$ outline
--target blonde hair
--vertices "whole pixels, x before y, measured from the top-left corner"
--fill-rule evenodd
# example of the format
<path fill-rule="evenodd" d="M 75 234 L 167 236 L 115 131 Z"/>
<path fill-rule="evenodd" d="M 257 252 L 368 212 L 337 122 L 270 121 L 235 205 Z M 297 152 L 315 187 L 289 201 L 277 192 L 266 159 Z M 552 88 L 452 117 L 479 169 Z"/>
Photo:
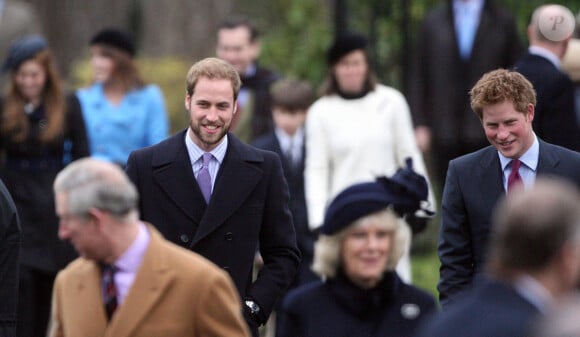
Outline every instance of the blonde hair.
<path fill-rule="evenodd" d="M 365 216 L 358 219 L 342 230 L 332 235 L 321 235 L 315 244 L 314 261 L 311 269 L 317 274 L 324 278 L 334 278 L 338 269 L 342 263 L 341 256 L 341 248 L 347 232 L 354 227 L 363 225 L 370 221 L 380 224 L 386 229 L 393 232 L 393 243 L 387 262 L 386 270 L 394 270 L 401 257 L 405 251 L 410 241 L 411 235 L 410 229 L 403 219 L 398 216 L 391 207 L 389 207 Z"/>
<path fill-rule="evenodd" d="M 225 61 L 217 58 L 206 58 L 194 64 L 188 71 L 186 79 L 186 91 L 188 96 L 192 96 L 194 92 L 197 83 L 202 76 L 211 79 L 225 79 L 230 81 L 232 86 L 234 97 L 234 101 L 237 100 L 238 95 L 241 85 L 241 80 L 238 73 L 235 68 Z"/>

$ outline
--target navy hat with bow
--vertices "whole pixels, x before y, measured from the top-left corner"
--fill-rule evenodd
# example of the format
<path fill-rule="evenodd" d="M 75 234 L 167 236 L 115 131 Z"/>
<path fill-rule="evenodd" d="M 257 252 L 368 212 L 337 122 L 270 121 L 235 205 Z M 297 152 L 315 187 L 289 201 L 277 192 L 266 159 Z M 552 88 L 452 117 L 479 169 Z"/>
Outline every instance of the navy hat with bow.
<path fill-rule="evenodd" d="M 333 200 L 327 209 L 323 225 L 320 229 L 321 234 L 332 235 L 345 228 L 358 219 L 391 206 L 396 213 L 401 217 L 412 215 L 420 209 L 428 216 L 433 216 L 433 212 L 423 207 L 427 200 L 428 194 L 428 186 L 425 178 L 413 171 L 412 161 L 409 157 L 406 161 L 406 167 L 398 170 L 391 178 L 383 176 L 377 178 L 375 182 L 362 183 L 353 185 L 340 192 Z"/>

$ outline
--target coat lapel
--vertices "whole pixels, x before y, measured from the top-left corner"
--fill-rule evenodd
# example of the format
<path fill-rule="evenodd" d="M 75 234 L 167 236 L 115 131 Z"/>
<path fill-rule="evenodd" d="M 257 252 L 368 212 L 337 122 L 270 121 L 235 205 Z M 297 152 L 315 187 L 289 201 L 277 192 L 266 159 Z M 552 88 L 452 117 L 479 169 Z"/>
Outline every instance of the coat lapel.
<path fill-rule="evenodd" d="M 153 171 L 153 178 L 158 185 L 160 189 L 164 191 L 169 199 L 179 207 L 184 213 L 188 217 L 195 223 L 200 223 L 202 217 L 205 211 L 206 204 L 194 176 L 189 156 L 184 139 L 186 130 L 173 137 L 170 141 L 167 146 L 159 148 L 152 161 Z"/>
<path fill-rule="evenodd" d="M 475 176 L 474 179 L 479 179 L 481 201 L 483 205 L 486 205 L 486 209 L 493 210 L 497 202 L 505 193 L 503 186 L 502 170 L 497 151 L 494 147 L 489 146 L 485 151 L 480 162 L 481 171 L 475 173 L 479 176 Z"/>
<path fill-rule="evenodd" d="M 210 202 L 202 219 L 199 227 L 192 242 L 193 245 L 212 232 L 237 210 L 238 210 L 245 201 L 263 176 L 262 170 L 251 162 L 263 161 L 260 155 L 254 155 L 255 152 L 248 151 L 247 146 L 242 143 L 230 134 L 228 137 L 228 149 L 221 166 L 215 183 Z"/>
<path fill-rule="evenodd" d="M 548 146 L 543 140 L 539 140 L 539 156 L 538 161 L 537 174 L 546 175 L 561 175 L 565 176 L 558 168 L 558 166 L 560 159 L 553 151 L 549 151 Z"/>
<path fill-rule="evenodd" d="M 128 293 L 124 303 L 119 307 L 110 324 L 105 337 L 110 337 L 129 336 L 136 328 L 142 324 L 147 315 L 159 301 L 169 286 L 173 276 L 169 270 L 167 264 L 165 251 L 163 249 L 163 239 L 160 233 L 155 230 L 151 225 L 148 225 L 148 230 L 151 235 L 149 245 L 140 267 L 135 278 L 135 280 Z"/>
<path fill-rule="evenodd" d="M 83 326 L 83 330 L 87 332 L 87 336 L 103 336 L 107 327 L 107 320 L 102 295 L 100 282 L 101 278 L 100 270 L 97 264 L 91 261 L 86 261 L 82 269 L 79 269 L 77 275 L 74 276 L 75 282 L 73 286 L 75 289 L 71 291 L 70 304 L 71 311 L 66 314 L 77 316 L 77 318 L 71 321 L 79 322 L 79 325 Z"/>

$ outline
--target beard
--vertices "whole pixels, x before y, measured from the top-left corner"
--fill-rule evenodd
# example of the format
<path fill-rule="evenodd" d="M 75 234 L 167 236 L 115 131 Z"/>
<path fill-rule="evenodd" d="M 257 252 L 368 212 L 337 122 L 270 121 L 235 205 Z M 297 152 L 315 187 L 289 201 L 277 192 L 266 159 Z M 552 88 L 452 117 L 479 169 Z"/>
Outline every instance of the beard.
<path fill-rule="evenodd" d="M 229 130 L 231 123 L 224 123 L 219 130 L 219 132 L 214 134 L 208 134 L 202 130 L 202 123 L 198 122 L 194 122 L 190 120 L 190 127 L 196 139 L 199 146 L 205 149 L 209 150 L 213 149 L 216 145 L 220 143 Z"/>

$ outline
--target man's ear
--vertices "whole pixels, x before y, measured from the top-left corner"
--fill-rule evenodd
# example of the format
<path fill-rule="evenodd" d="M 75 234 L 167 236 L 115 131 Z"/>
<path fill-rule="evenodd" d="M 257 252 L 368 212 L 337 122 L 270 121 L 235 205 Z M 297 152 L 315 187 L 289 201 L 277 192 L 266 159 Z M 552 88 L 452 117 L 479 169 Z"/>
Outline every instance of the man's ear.
<path fill-rule="evenodd" d="M 105 212 L 93 207 L 91 207 L 87 212 L 87 219 L 90 221 L 94 221 L 94 222 L 99 228 L 102 223 L 103 217 L 105 216 Z"/>
<path fill-rule="evenodd" d="M 257 61 L 260 55 L 261 51 L 261 44 L 259 40 L 257 38 L 255 41 L 251 42 L 252 52 L 252 56 L 253 60 L 251 61 L 255 62 Z"/>
<path fill-rule="evenodd" d="M 184 103 L 186 111 L 187 110 L 191 109 L 190 108 L 191 102 L 191 96 L 189 96 L 186 92 Z"/>
<path fill-rule="evenodd" d="M 527 119 L 531 122 L 533 121 L 535 114 L 535 108 L 533 104 L 529 103 L 527 107 Z"/>

